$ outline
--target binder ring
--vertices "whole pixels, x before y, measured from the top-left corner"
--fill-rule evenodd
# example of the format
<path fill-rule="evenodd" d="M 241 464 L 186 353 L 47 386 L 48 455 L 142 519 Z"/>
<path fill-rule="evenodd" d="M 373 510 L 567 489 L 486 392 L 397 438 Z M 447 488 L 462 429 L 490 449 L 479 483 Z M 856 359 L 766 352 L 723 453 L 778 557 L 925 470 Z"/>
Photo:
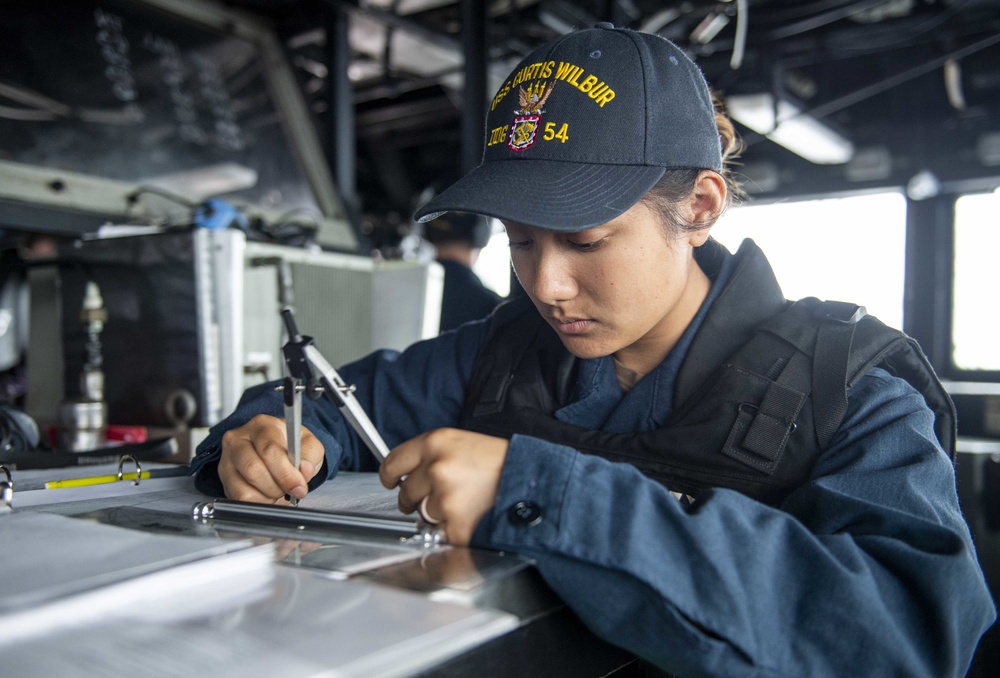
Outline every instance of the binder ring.
<path fill-rule="evenodd" d="M 128 460 L 132 461 L 135 465 L 136 469 L 136 474 L 134 484 L 136 486 L 140 485 L 141 467 L 139 462 L 133 455 L 127 454 L 121 457 L 118 463 L 117 477 L 120 482 L 124 478 L 123 469 L 123 465 Z"/>
<path fill-rule="evenodd" d="M 3 472 L 7 480 L 0 482 L 0 497 L 7 507 L 12 508 L 13 496 L 14 493 L 12 476 L 8 468 L 4 465 L 0 463 L 0 468 Z"/>

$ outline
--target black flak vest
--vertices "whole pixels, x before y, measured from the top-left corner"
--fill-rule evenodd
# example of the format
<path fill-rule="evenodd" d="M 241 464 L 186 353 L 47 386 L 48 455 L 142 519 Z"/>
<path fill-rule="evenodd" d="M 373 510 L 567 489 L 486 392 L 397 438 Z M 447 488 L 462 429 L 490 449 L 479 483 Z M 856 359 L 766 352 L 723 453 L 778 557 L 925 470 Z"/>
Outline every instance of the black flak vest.
<path fill-rule="evenodd" d="M 808 479 L 818 456 L 831 442 L 845 414 L 849 387 L 876 365 L 904 379 L 920 391 L 935 415 L 935 431 L 945 451 L 954 455 L 955 415 L 953 404 L 915 340 L 888 327 L 855 305 L 807 298 L 794 303 L 786 301 L 762 252 L 748 239 L 739 250 L 734 273 L 699 328 L 677 378 L 674 410 L 661 428 L 639 433 L 609 433 L 557 421 L 553 414 L 569 402 L 577 362 L 526 297 L 507 302 L 494 313 L 490 330 L 477 358 L 460 423 L 464 429 L 505 437 L 520 433 L 561 444 L 617 462 L 630 463 L 671 490 L 693 496 L 710 487 L 730 488 L 769 504 L 777 504 Z M 711 278 L 717 273 L 723 253 L 711 239 L 697 254 L 699 264 Z"/>

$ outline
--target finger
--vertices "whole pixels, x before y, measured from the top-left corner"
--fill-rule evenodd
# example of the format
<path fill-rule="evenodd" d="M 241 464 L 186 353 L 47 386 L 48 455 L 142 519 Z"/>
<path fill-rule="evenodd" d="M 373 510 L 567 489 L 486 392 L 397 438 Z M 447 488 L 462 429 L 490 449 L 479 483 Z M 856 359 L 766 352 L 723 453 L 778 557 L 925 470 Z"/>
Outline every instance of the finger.
<path fill-rule="evenodd" d="M 249 446 L 243 446 L 238 454 L 231 456 L 236 471 L 243 480 L 264 495 L 274 499 L 282 497 L 291 489 L 304 484 L 301 473 L 294 469 L 287 456 L 283 441 L 276 441 L 271 438 L 248 440 Z"/>
<path fill-rule="evenodd" d="M 397 502 L 401 512 L 408 514 L 415 512 L 423 499 L 432 493 L 433 481 L 431 474 L 433 459 L 424 445 L 425 436 L 420 436 L 396 448 L 385 461 L 392 460 L 389 473 L 401 475 L 395 482 L 398 489 Z M 383 485 L 390 486 L 383 478 Z"/>
<path fill-rule="evenodd" d="M 224 444 L 223 451 L 219 464 L 218 473 L 227 497 L 244 501 L 262 501 L 270 503 L 282 496 L 283 494 L 267 473 L 266 468 L 259 459 L 251 443 L 245 439 L 234 443 Z"/>
<path fill-rule="evenodd" d="M 410 514 L 417 510 L 423 499 L 432 493 L 432 486 L 427 475 L 420 468 L 406 477 L 405 481 L 400 484 L 397 502 L 400 511 L 406 514 Z"/>
<path fill-rule="evenodd" d="M 300 551 L 303 555 L 310 553 L 319 549 L 325 546 L 320 542 L 305 541 L 301 542 L 299 547 Z"/>
<path fill-rule="evenodd" d="M 409 477 L 419 465 L 423 456 L 424 436 L 419 436 L 395 447 L 381 464 L 379 468 L 379 478 L 384 487 L 391 489 L 396 487 L 404 477 Z"/>
<path fill-rule="evenodd" d="M 219 475 L 223 483 L 226 498 L 249 502 L 275 504 L 284 502 L 284 495 L 277 486 L 265 492 L 258 488 L 251 482 L 247 481 L 233 465 L 220 460 Z"/>
<path fill-rule="evenodd" d="M 431 495 L 425 495 L 418 505 L 418 512 L 421 518 L 427 523 L 431 525 L 440 525 L 445 519 L 436 517 L 441 513 L 435 513 L 433 509 L 430 508 Z"/>
<path fill-rule="evenodd" d="M 294 540 L 280 539 L 274 541 L 275 549 L 275 561 L 283 561 L 296 550 L 299 545 L 299 542 Z"/>
<path fill-rule="evenodd" d="M 301 441 L 302 445 L 300 471 L 307 482 L 312 480 L 315 476 L 322 468 L 325 455 L 325 451 L 322 444 L 319 440 L 309 429 L 302 427 L 302 436 Z"/>
<path fill-rule="evenodd" d="M 219 475 L 223 483 L 224 491 L 227 498 L 248 502 L 270 504 L 286 503 L 280 490 L 274 490 L 265 493 L 242 477 L 232 464 L 227 465 L 220 460 Z"/>
<path fill-rule="evenodd" d="M 275 477 L 275 468 L 282 469 L 282 451 L 286 449 L 284 428 L 282 420 L 265 415 L 259 415 L 243 426 L 226 432 L 222 439 L 222 453 L 219 466 L 219 473 L 228 497 L 248 501 L 262 501 L 274 502 L 284 496 L 286 492 Z M 301 477 L 285 456 L 284 463 L 286 474 L 290 472 Z M 293 487 L 303 483 L 300 481 L 289 486 Z"/>
<path fill-rule="evenodd" d="M 319 471 L 322 465 L 318 466 L 307 460 L 303 460 L 300 465 L 300 471 L 307 481 L 311 481 Z"/>
<path fill-rule="evenodd" d="M 301 471 L 294 466 L 289 456 L 288 447 L 285 440 L 277 441 L 271 437 L 256 443 L 258 453 L 273 480 L 284 493 L 301 499 L 307 494 L 307 480 Z"/>

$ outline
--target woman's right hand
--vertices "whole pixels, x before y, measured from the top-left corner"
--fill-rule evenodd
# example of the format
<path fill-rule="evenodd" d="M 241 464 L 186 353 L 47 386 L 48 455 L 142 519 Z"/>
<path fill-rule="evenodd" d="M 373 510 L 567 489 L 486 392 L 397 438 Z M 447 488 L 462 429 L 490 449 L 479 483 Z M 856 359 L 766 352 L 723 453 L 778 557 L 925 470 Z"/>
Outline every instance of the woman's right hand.
<path fill-rule="evenodd" d="M 289 458 L 285 420 L 261 413 L 239 428 L 228 430 L 222 437 L 222 452 L 218 468 L 218 473 L 227 498 L 243 501 L 276 504 L 287 503 L 286 496 L 302 499 L 306 496 L 308 483 L 322 467 L 324 450 L 318 439 L 305 427 L 301 427 L 301 465 L 296 470 Z"/>

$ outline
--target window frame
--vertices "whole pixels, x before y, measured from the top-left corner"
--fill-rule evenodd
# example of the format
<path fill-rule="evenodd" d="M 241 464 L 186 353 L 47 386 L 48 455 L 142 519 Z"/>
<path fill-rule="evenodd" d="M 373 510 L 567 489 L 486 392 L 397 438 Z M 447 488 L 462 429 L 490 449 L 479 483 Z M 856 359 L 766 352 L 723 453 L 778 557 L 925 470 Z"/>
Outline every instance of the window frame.
<path fill-rule="evenodd" d="M 906 262 L 903 330 L 917 340 L 941 379 L 959 382 L 1000 382 L 1000 370 L 986 370 L 962 368 L 955 364 L 953 351 L 954 311 L 956 203 L 960 197 L 983 191 L 958 188 L 921 201 L 907 200 Z"/>

